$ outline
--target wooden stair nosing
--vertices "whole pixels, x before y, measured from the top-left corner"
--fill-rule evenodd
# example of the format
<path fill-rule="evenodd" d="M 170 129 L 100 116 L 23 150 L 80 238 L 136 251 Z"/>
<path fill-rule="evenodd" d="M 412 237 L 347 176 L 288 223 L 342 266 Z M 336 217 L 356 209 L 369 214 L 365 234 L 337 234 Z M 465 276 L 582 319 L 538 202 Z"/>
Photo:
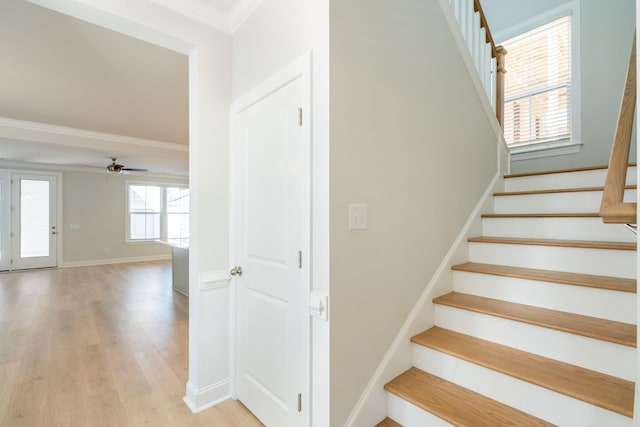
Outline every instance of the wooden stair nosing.
<path fill-rule="evenodd" d="M 502 318 L 547 328 L 636 348 L 636 325 L 626 323 L 543 308 L 455 292 L 452 292 L 433 299 L 434 303 Z"/>
<path fill-rule="evenodd" d="M 385 385 L 384 389 L 436 416 L 456 426 L 485 425 L 551 426 L 551 424 L 523 412 L 423 371 L 414 367 L 408 370 Z"/>
<path fill-rule="evenodd" d="M 477 243 L 493 243 L 506 244 L 529 245 L 546 246 L 569 247 L 580 248 L 599 249 L 626 250 L 636 251 L 636 242 L 619 242 L 597 241 L 571 240 L 544 239 L 530 238 L 517 238 L 509 237 L 487 236 L 480 236 L 468 238 L 468 242 Z"/>
<path fill-rule="evenodd" d="M 508 277 L 538 281 L 602 289 L 632 293 L 637 293 L 637 282 L 633 279 L 594 275 L 547 270 L 478 263 L 469 262 L 459 265 L 453 266 L 451 270 L 458 271 Z"/>
<path fill-rule="evenodd" d="M 490 213 L 486 214 L 482 214 L 481 217 L 484 218 L 600 218 L 599 213 Z"/>
<path fill-rule="evenodd" d="M 402 425 L 387 417 L 375 426 L 376 427 L 403 427 Z"/>
<path fill-rule="evenodd" d="M 542 171 L 524 173 L 512 174 L 508 174 L 504 175 L 504 178 L 517 178 L 522 177 L 543 175 L 561 173 L 579 172 L 606 169 L 608 169 L 608 165 L 600 165 L 594 166 L 562 169 Z M 635 162 L 629 162 L 627 166 L 630 167 L 635 167 L 637 166 Z"/>
<path fill-rule="evenodd" d="M 415 343 L 453 356 L 487 368 L 554 391 L 629 417 L 633 417 L 635 386 L 633 382 L 516 349 L 438 327 L 434 327 L 410 339 Z"/>
<path fill-rule="evenodd" d="M 537 190 L 527 190 L 521 191 L 501 192 L 497 192 L 493 193 L 493 196 L 498 197 L 512 196 L 529 195 L 555 194 L 560 193 L 588 192 L 599 191 L 603 191 L 605 187 L 578 187 L 574 188 L 553 189 Z M 637 189 L 637 185 L 626 185 L 625 190 Z"/>

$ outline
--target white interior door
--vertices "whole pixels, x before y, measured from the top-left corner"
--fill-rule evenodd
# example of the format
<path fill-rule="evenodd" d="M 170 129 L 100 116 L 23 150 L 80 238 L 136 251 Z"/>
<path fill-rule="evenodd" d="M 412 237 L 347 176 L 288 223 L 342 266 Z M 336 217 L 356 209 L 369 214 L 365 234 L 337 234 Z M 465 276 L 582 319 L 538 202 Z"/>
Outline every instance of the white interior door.
<path fill-rule="evenodd" d="M 309 320 L 307 302 L 309 287 L 310 207 L 310 150 L 309 125 L 301 120 L 301 108 L 308 105 L 309 86 L 307 77 L 300 76 L 244 109 L 235 116 L 234 131 L 235 179 L 235 227 L 236 261 L 242 268 L 242 276 L 237 276 L 237 349 L 236 393 L 239 400 L 267 426 L 280 427 L 309 425 Z"/>
<path fill-rule="evenodd" d="M 57 241 L 58 233 L 56 217 L 57 209 L 56 203 L 57 185 L 57 180 L 55 176 L 46 175 L 12 174 L 11 179 L 12 205 L 11 214 L 12 218 L 11 245 L 11 269 L 23 269 L 53 267 L 57 266 Z"/>

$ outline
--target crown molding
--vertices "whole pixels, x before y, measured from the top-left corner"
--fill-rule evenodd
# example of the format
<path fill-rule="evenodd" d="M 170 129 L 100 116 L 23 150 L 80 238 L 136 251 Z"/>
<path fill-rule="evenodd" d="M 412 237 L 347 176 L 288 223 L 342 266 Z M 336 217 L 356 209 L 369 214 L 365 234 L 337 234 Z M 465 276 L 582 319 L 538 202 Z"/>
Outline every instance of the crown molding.
<path fill-rule="evenodd" d="M 33 171 L 71 172 L 80 172 L 106 174 L 110 176 L 121 176 L 129 179 L 133 177 L 146 178 L 160 178 L 184 181 L 188 183 L 188 175 L 182 175 L 167 173 L 143 172 L 135 172 L 133 171 L 116 175 L 108 173 L 105 168 L 99 167 L 72 165 L 63 165 L 44 163 L 9 161 L 0 159 L 0 169 L 10 170 Z"/>
<path fill-rule="evenodd" d="M 233 34 L 242 24 L 258 7 L 262 2 L 262 0 L 236 0 L 235 4 L 231 8 L 228 13 L 227 16 L 231 33 Z"/>
<path fill-rule="evenodd" d="M 228 16 L 214 7 L 202 2 L 191 0 L 150 0 L 150 2 L 184 16 L 192 20 L 199 22 L 215 29 L 227 33 L 231 33 L 230 29 Z"/>
<path fill-rule="evenodd" d="M 197 22 L 204 24 L 212 28 L 226 33 L 233 34 L 240 26 L 254 11 L 261 4 L 262 0 L 237 0 L 226 14 L 223 13 L 214 7 L 203 2 L 192 0 L 150 0 L 151 3 L 158 5 Z"/>
<path fill-rule="evenodd" d="M 33 122 L 12 119 L 0 117 L 0 137 L 4 137 L 23 140 L 64 145 L 82 146 L 88 148 L 92 148 L 97 143 L 111 143 L 137 146 L 149 148 L 183 152 L 188 152 L 188 147 L 187 145 L 107 133 Z M 64 138 L 65 142 L 57 142 L 60 137 Z M 77 143 L 69 143 L 74 139 Z"/>

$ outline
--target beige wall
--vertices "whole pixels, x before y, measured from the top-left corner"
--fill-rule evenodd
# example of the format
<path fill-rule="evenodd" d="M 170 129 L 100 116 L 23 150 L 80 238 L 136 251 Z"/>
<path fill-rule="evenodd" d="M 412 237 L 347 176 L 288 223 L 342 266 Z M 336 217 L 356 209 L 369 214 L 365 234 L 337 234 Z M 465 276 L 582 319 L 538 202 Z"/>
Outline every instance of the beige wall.
<path fill-rule="evenodd" d="M 68 171 L 63 173 L 62 197 L 63 201 L 61 227 L 63 243 L 62 263 L 86 263 L 133 257 L 170 256 L 170 249 L 164 245 L 147 243 L 125 243 L 126 215 L 125 208 L 126 192 L 125 181 L 187 184 L 187 178 L 153 178 L 142 175 L 112 175 L 105 173 L 75 172 Z M 79 225 L 80 229 L 70 229 L 71 224 Z"/>
<path fill-rule="evenodd" d="M 602 1 L 598 0 L 580 0 L 581 26 L 581 129 L 583 146 L 581 152 L 576 154 L 512 162 L 511 168 L 513 173 L 604 164 L 608 163 L 630 52 L 632 39 L 635 27 L 635 5 L 633 0 Z M 483 0 L 482 3 L 491 29 L 496 34 L 569 1 L 565 0 L 542 0 L 529 2 L 508 0 Z M 636 147 L 633 143 L 631 155 L 632 160 L 636 160 Z"/>
<path fill-rule="evenodd" d="M 393 0 L 333 0 L 331 4 L 330 29 L 330 112 L 331 300 L 331 426 L 342 425 L 425 287 L 497 171 L 497 138 L 491 127 L 438 2 L 410 0 L 399 3 Z M 368 203 L 369 229 L 362 231 L 348 231 L 348 203 Z"/>

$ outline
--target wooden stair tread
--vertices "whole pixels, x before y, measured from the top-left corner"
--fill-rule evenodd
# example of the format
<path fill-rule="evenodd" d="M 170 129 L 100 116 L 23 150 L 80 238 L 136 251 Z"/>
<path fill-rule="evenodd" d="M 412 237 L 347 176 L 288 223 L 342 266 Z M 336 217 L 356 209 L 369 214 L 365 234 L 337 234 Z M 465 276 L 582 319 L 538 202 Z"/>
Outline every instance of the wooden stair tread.
<path fill-rule="evenodd" d="M 387 417 L 388 418 L 386 418 L 376 425 L 376 427 L 403 427 L 402 425 Z"/>
<path fill-rule="evenodd" d="M 630 324 L 543 308 L 455 292 L 451 293 L 433 299 L 434 303 L 458 308 L 512 320 L 601 340 L 632 347 L 636 347 L 636 325 Z"/>
<path fill-rule="evenodd" d="M 494 213 L 490 214 L 482 214 L 481 217 L 484 218 L 600 218 L 599 213 Z"/>
<path fill-rule="evenodd" d="M 576 188 L 553 189 L 539 190 L 516 191 L 508 192 L 496 192 L 492 195 L 498 197 L 508 196 L 531 195 L 548 194 L 563 193 L 582 192 L 603 191 L 605 187 L 580 187 Z M 627 190 L 633 189 L 637 189 L 637 185 L 626 185 L 625 188 Z"/>
<path fill-rule="evenodd" d="M 637 284 L 636 280 L 623 278 L 575 273 L 537 269 L 516 267 L 499 265 L 468 262 L 463 264 L 452 266 L 452 270 L 517 278 L 579 286 L 603 289 L 626 292 L 635 293 L 637 288 Z"/>
<path fill-rule="evenodd" d="M 509 244 L 532 245 L 553 246 L 600 249 L 627 250 L 636 250 L 636 242 L 617 242 L 595 241 L 571 240 L 540 239 L 530 238 L 517 238 L 507 237 L 485 236 L 469 238 L 467 242 L 486 243 L 496 243 Z"/>
<path fill-rule="evenodd" d="M 508 406 L 413 367 L 384 386 L 385 390 L 398 396 L 456 426 L 502 425 L 523 426 L 553 426 L 551 424 Z"/>
<path fill-rule="evenodd" d="M 514 178 L 530 176 L 534 176 L 559 173 L 577 172 L 586 171 L 599 170 L 604 169 L 608 169 L 608 165 L 600 165 L 594 166 L 562 169 L 544 171 L 530 172 L 526 173 L 510 174 L 504 175 L 504 178 Z M 637 163 L 633 162 L 628 163 L 628 167 L 635 167 Z"/>
<path fill-rule="evenodd" d="M 410 339 L 415 343 L 468 361 L 522 380 L 566 395 L 629 417 L 633 417 L 634 399 L 634 383 L 632 382 L 516 349 L 437 327 L 434 327 Z"/>

